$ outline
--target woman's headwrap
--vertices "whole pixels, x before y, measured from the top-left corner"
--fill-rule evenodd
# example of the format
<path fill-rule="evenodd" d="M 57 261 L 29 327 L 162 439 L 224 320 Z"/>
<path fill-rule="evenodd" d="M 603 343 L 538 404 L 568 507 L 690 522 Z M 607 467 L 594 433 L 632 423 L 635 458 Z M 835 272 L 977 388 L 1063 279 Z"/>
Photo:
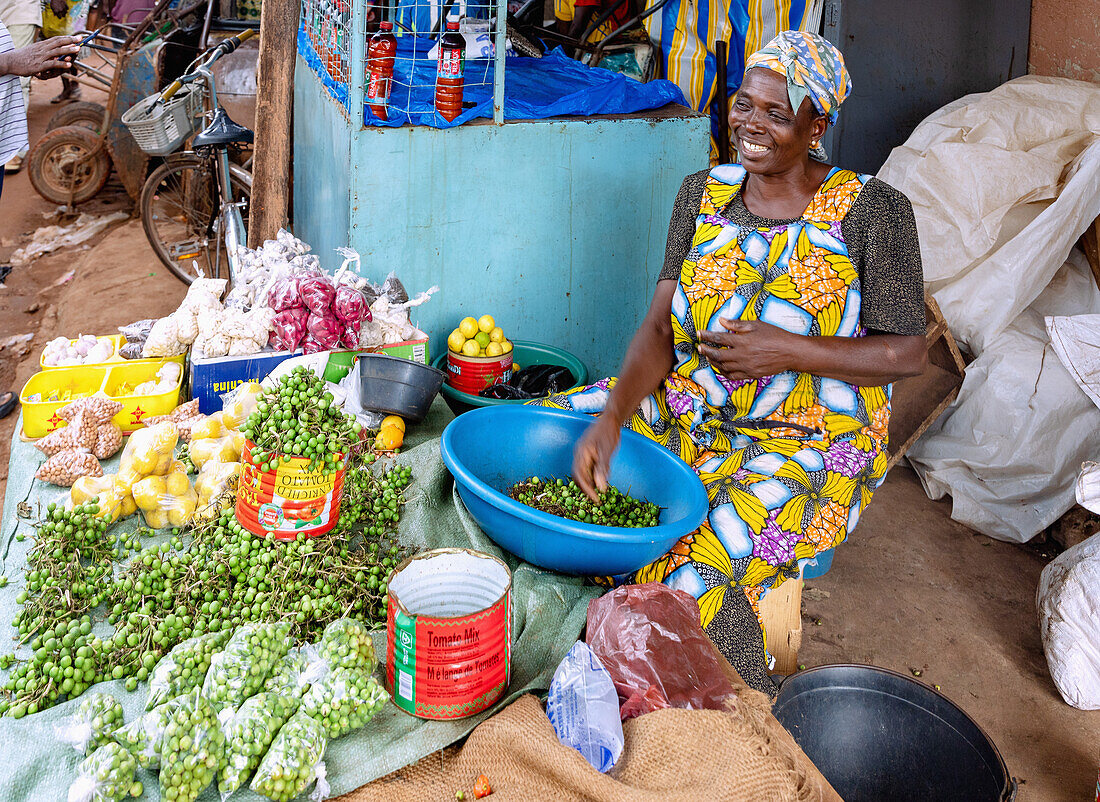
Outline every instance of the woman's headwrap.
<path fill-rule="evenodd" d="M 802 31 L 784 31 L 747 59 L 745 72 L 754 67 L 765 67 L 785 77 L 792 109 L 797 113 L 803 99 L 808 96 L 819 113 L 827 116 L 831 125 L 835 123 L 840 105 L 851 92 L 851 83 L 842 54 L 836 47 L 818 35 Z"/>

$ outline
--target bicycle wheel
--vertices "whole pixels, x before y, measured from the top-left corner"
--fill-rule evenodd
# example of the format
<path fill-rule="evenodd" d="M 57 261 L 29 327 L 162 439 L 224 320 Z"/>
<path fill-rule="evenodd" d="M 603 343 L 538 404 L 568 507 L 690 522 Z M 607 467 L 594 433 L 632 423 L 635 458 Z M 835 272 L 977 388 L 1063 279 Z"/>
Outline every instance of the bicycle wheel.
<path fill-rule="evenodd" d="M 142 188 L 139 205 L 144 231 L 157 256 L 170 272 L 186 284 L 190 284 L 198 275 L 198 269 L 207 277 L 218 277 L 222 265 L 227 265 L 223 234 L 217 226 L 221 203 L 217 185 L 214 158 L 188 153 L 170 157 L 152 172 Z M 243 200 L 247 203 L 241 210 L 246 232 L 251 186 L 251 174 L 236 165 L 230 164 L 230 185 L 234 200 Z"/>

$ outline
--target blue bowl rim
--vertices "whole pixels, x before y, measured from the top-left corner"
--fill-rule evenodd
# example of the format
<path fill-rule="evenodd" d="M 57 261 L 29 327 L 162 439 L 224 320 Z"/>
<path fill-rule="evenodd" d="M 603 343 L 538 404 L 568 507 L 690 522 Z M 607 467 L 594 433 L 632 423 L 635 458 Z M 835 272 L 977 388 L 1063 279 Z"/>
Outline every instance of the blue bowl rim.
<path fill-rule="evenodd" d="M 696 519 L 689 529 L 679 522 L 666 522 L 654 527 L 625 528 L 605 526 L 574 521 L 537 510 L 513 499 L 485 483 L 456 461 L 451 445 L 454 425 L 470 425 L 470 415 L 500 414 L 511 415 L 531 413 L 537 415 L 555 416 L 593 422 L 592 416 L 571 411 L 551 408 L 501 405 L 476 408 L 453 419 L 445 428 L 441 440 L 441 454 L 445 464 L 456 480 L 480 496 L 487 503 L 524 521 L 548 529 L 583 539 L 622 544 L 645 544 L 682 537 L 700 526 L 709 512 L 709 502 L 701 481 L 689 465 L 671 452 L 640 434 L 626 429 L 622 431 L 622 438 L 636 438 L 660 452 L 673 470 L 687 470 L 698 482 L 698 499 L 689 513 L 680 520 L 684 522 Z"/>

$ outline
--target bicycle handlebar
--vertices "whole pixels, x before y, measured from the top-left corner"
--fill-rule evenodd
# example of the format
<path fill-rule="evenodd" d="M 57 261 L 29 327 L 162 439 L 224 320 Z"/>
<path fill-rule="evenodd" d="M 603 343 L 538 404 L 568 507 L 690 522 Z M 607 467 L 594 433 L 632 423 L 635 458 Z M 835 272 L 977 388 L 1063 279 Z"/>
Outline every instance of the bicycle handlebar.
<path fill-rule="evenodd" d="M 199 63 L 203 66 L 208 66 L 223 56 L 233 52 L 244 42 L 256 34 L 254 29 L 249 28 L 224 40 L 199 57 L 193 64 Z M 186 84 L 198 76 L 193 72 L 184 75 L 174 81 L 161 93 L 158 103 L 163 103 L 170 99 Z"/>

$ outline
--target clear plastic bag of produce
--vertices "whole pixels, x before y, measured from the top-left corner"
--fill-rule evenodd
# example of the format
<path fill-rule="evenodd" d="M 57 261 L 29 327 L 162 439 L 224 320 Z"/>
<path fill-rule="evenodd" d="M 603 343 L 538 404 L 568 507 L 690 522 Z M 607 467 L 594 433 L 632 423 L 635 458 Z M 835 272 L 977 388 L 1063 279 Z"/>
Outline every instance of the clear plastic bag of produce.
<path fill-rule="evenodd" d="M 177 644 L 158 661 L 149 677 L 149 693 L 145 710 L 150 710 L 165 702 L 188 693 L 202 685 L 213 655 L 223 647 L 230 637 L 230 631 L 212 632 L 190 638 Z"/>
<path fill-rule="evenodd" d="M 577 750 L 586 761 L 600 772 L 608 772 L 621 755 L 624 743 L 624 737 L 616 689 L 607 671 L 584 641 L 577 641 L 556 669 L 549 689 L 546 708 L 547 715 L 561 743 Z"/>
<path fill-rule="evenodd" d="M 307 335 L 301 342 L 300 347 L 304 355 L 309 355 L 329 351 L 330 349 L 310 335 Z"/>
<path fill-rule="evenodd" d="M 97 426 L 96 444 L 92 450 L 94 455 L 101 460 L 110 458 L 121 448 L 123 440 L 123 433 L 120 427 L 111 421 Z"/>
<path fill-rule="evenodd" d="M 255 410 L 259 402 L 263 389 L 259 382 L 249 381 L 241 384 L 221 396 L 222 404 L 222 422 L 227 430 L 237 430 Z"/>
<path fill-rule="evenodd" d="M 277 802 L 290 802 L 303 792 L 316 780 L 317 784 L 309 799 L 318 802 L 328 797 L 329 791 L 323 759 L 327 744 L 327 739 L 321 724 L 299 711 L 284 724 L 259 765 L 250 785 L 250 789 Z"/>
<path fill-rule="evenodd" d="M 303 307 L 295 307 L 278 313 L 273 322 L 272 332 L 269 338 L 269 344 L 277 350 L 293 351 L 297 349 L 307 334 L 307 321 L 310 315 L 309 310 Z"/>
<path fill-rule="evenodd" d="M 128 796 L 133 787 L 137 763 L 134 757 L 122 747 L 115 743 L 109 743 L 98 748 L 79 765 L 76 776 L 68 791 L 67 802 L 119 802 Z"/>
<path fill-rule="evenodd" d="M 83 695 L 79 704 L 70 718 L 55 727 L 55 733 L 59 741 L 70 745 L 81 754 L 86 754 L 113 740 L 113 735 L 123 724 L 123 710 L 120 703 L 109 695 L 98 692 L 92 692 Z"/>
<path fill-rule="evenodd" d="M 173 453 L 178 440 L 178 429 L 174 422 L 168 421 L 136 431 L 131 435 L 123 450 L 116 479 L 128 494 L 135 483 L 148 476 L 167 474 L 173 461 Z"/>
<path fill-rule="evenodd" d="M 300 296 L 305 307 L 312 313 L 318 315 L 330 314 L 330 308 L 335 295 L 335 287 L 331 278 L 327 276 L 315 276 L 301 279 L 298 286 Z"/>
<path fill-rule="evenodd" d="M 370 319 L 370 311 L 365 294 L 360 290 L 345 283 L 337 286 L 331 309 L 338 319 L 346 323 L 360 323 L 363 319 Z"/>
<path fill-rule="evenodd" d="M 313 338 L 325 350 L 331 350 L 339 347 L 341 338 L 345 327 L 330 311 L 326 310 L 322 313 L 311 313 L 307 319 L 306 327 L 309 336 Z"/>
<path fill-rule="evenodd" d="M 203 438 L 193 437 L 189 446 L 189 454 L 191 461 L 197 469 L 202 470 L 208 462 L 239 462 L 245 443 L 244 435 L 238 431 L 231 431 L 219 437 L 211 438 Z"/>
<path fill-rule="evenodd" d="M 190 482 L 185 465 L 179 460 L 173 460 L 167 474 L 148 476 L 134 483 L 131 489 L 133 498 L 138 508 L 142 511 L 145 522 L 151 529 L 160 529 L 168 527 L 181 527 L 189 522 L 197 507 L 197 496 Z"/>
<path fill-rule="evenodd" d="M 223 800 L 246 784 L 253 771 L 257 768 L 280 729 L 294 713 L 299 703 L 298 697 L 292 698 L 273 692 L 261 692 L 247 699 L 223 727 L 226 738 L 226 763 L 218 778 L 218 789 Z"/>
<path fill-rule="evenodd" d="M 662 708 L 710 709 L 728 710 L 736 698 L 736 693 L 722 665 L 723 659 L 701 627 L 697 601 L 688 594 L 659 583 L 624 585 L 588 603 L 586 642 L 613 679 L 621 704 L 620 713 L 623 720 Z"/>
<path fill-rule="evenodd" d="M 134 512 L 125 504 L 128 497 L 132 504 L 132 497 L 117 487 L 115 474 L 106 474 L 99 477 L 86 476 L 76 479 L 70 489 L 69 503 L 66 505 L 69 510 L 81 505 L 90 505 L 99 508 L 92 514 L 111 523 L 121 518 L 128 512 Z"/>
<path fill-rule="evenodd" d="M 171 713 L 164 733 L 159 778 L 161 798 L 169 802 L 194 802 L 206 787 L 213 783 L 225 764 L 225 736 L 220 727 L 216 712 L 200 691 L 196 690 L 180 698 L 180 703 Z"/>
<path fill-rule="evenodd" d="M 110 422 L 122 409 L 122 403 L 102 395 L 94 395 L 71 402 L 60 408 L 57 413 L 58 417 L 70 423 L 80 412 L 87 412 L 97 425 Z"/>
<path fill-rule="evenodd" d="M 208 520 L 220 514 L 222 506 L 217 503 L 222 496 L 232 485 L 234 479 L 240 476 L 241 465 L 240 461 L 225 462 L 210 460 L 203 465 L 194 482 L 194 488 L 197 498 L 194 518 Z"/>
<path fill-rule="evenodd" d="M 264 683 L 264 691 L 280 693 L 299 700 L 312 685 L 325 677 L 331 669 L 329 663 L 320 656 L 317 645 L 306 644 L 302 646 L 291 648 Z"/>
<path fill-rule="evenodd" d="M 58 429 L 48 434 L 34 443 L 35 447 L 48 456 L 52 456 L 64 450 L 71 449 L 80 449 L 91 450 L 96 446 L 98 439 L 97 420 L 93 413 L 86 411 L 80 411 L 74 415 L 68 425 Z"/>
<path fill-rule="evenodd" d="M 318 655 L 333 668 L 349 668 L 358 669 L 370 673 L 376 668 L 377 661 L 370 630 L 363 622 L 349 618 L 342 618 L 331 622 L 325 628 L 318 644 Z"/>
<path fill-rule="evenodd" d="M 358 348 L 360 333 L 360 324 L 357 322 L 353 323 L 349 322 L 345 326 L 341 339 L 341 345 L 345 348 L 350 349 L 354 349 Z"/>
<path fill-rule="evenodd" d="M 133 344 L 142 345 L 148 338 L 149 334 L 156 319 L 144 319 L 118 327 L 118 330 L 128 344 Z"/>
<path fill-rule="evenodd" d="M 102 467 L 90 450 L 83 448 L 70 448 L 59 452 L 48 458 L 35 473 L 36 478 L 56 485 L 70 487 L 79 477 L 99 477 L 103 475 Z"/>
<path fill-rule="evenodd" d="M 303 698 L 300 711 L 321 723 L 328 738 L 335 739 L 365 726 L 374 715 L 383 708 L 389 699 L 389 695 L 381 684 L 369 672 L 358 669 L 335 668 L 321 680 L 313 684 Z"/>
<path fill-rule="evenodd" d="M 83 335 L 72 341 L 65 337 L 58 337 L 47 343 L 42 354 L 42 364 L 48 367 L 88 365 L 106 362 L 113 356 L 115 350 L 113 342 L 108 337 L 97 337 L 93 335 Z"/>
<path fill-rule="evenodd" d="M 179 696 L 154 708 L 114 732 L 114 740 L 128 750 L 137 761 L 140 767 L 151 770 L 156 770 L 160 767 L 164 733 L 173 712 L 187 697 Z"/>
<path fill-rule="evenodd" d="M 223 650 L 213 657 L 202 687 L 203 694 L 218 712 L 228 708 L 237 708 L 248 698 L 261 690 L 265 681 L 290 647 L 289 636 L 291 625 L 286 622 L 273 623 L 246 624 L 235 631 Z"/>
<path fill-rule="evenodd" d="M 268 307 L 278 312 L 296 308 L 305 308 L 299 290 L 299 278 L 290 275 L 276 281 L 268 292 L 266 303 Z"/>

